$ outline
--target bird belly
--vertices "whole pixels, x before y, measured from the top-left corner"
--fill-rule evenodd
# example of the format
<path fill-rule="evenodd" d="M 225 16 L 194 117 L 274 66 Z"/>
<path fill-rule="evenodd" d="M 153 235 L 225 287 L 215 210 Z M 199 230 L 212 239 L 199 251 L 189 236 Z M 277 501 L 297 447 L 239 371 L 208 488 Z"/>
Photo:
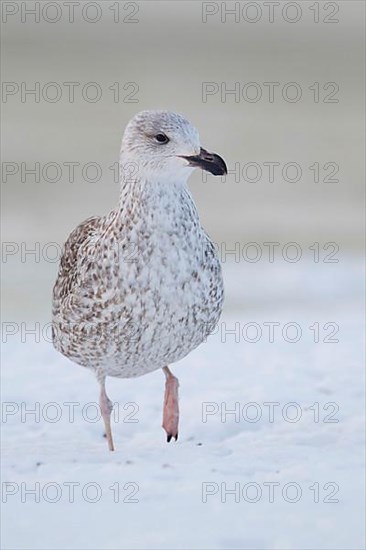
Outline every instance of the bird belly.
<path fill-rule="evenodd" d="M 94 322 L 83 325 L 78 324 L 77 332 L 71 333 L 68 328 L 60 326 L 61 340 L 54 346 L 65 355 L 75 362 L 98 371 L 103 375 L 125 378 L 139 376 L 173 363 L 181 359 L 203 342 L 214 329 L 221 313 L 223 297 L 223 289 L 220 266 L 216 260 L 209 266 L 202 267 L 195 262 L 184 262 L 164 264 L 160 262 L 153 265 L 138 263 L 129 266 L 127 281 L 125 269 L 119 281 L 112 282 L 111 287 L 119 289 L 111 294 L 110 288 L 103 307 L 99 307 Z"/>
<path fill-rule="evenodd" d="M 211 292 L 215 285 L 210 280 L 191 283 L 176 281 L 172 284 L 165 280 L 164 284 L 157 288 L 144 289 L 142 293 L 134 292 L 131 309 L 124 308 L 119 319 L 115 324 L 111 324 L 106 332 L 106 347 L 108 351 L 103 362 L 103 367 L 107 375 L 121 377 L 135 377 L 165 366 L 181 359 L 203 342 L 214 329 L 221 313 L 222 303 L 222 293 L 221 280 L 217 281 L 216 292 Z"/>

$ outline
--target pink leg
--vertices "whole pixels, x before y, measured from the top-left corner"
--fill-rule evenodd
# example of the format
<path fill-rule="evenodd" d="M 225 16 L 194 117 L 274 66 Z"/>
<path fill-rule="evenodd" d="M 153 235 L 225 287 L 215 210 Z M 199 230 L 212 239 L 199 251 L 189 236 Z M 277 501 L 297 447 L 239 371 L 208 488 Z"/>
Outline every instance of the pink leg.
<path fill-rule="evenodd" d="M 101 380 L 101 385 L 100 400 L 99 400 L 102 416 L 104 421 L 107 439 L 109 451 L 114 451 L 110 419 L 111 413 L 113 409 L 113 404 L 109 399 L 106 393 L 105 386 L 105 380 Z"/>
<path fill-rule="evenodd" d="M 167 443 L 174 437 L 176 441 L 178 438 L 179 409 L 178 402 L 178 390 L 179 384 L 178 380 L 171 372 L 168 367 L 164 367 L 163 370 L 166 378 L 163 414 L 163 427 L 167 433 Z"/>

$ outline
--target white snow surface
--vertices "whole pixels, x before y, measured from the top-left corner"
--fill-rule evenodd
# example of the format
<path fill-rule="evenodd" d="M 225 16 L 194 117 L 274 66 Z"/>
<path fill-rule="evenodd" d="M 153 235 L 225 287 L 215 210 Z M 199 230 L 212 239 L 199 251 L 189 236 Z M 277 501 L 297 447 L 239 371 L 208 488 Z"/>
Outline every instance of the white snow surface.
<path fill-rule="evenodd" d="M 2 443 L 2 548 L 10 549 L 364 549 L 364 382 L 363 359 L 362 264 L 345 260 L 343 264 L 225 265 L 227 307 L 218 331 L 186 358 L 171 367 L 180 382 L 180 432 L 178 442 L 167 444 L 161 424 L 164 377 L 160 371 L 132 380 L 107 379 L 107 390 L 120 415 L 113 423 L 116 452 L 108 452 L 101 421 L 91 422 L 97 408 L 85 404 L 98 402 L 98 385 L 91 372 L 62 358 L 44 338 L 37 344 L 30 335 L 23 344 L 18 333 L 3 346 L 2 391 L 3 406 Z M 282 337 L 282 327 L 290 322 L 300 325 L 302 333 L 298 342 L 289 343 Z M 332 337 L 340 342 L 323 342 L 333 326 L 323 329 L 325 323 L 336 323 L 340 330 Z M 273 343 L 269 342 L 267 322 L 278 322 Z M 258 322 L 263 334 L 255 343 L 255 331 L 246 324 Z M 313 323 L 320 323 L 320 342 L 314 342 Z M 70 422 L 68 403 L 75 402 L 75 420 Z M 39 406 L 40 418 L 24 411 Z M 38 488 L 39 502 L 25 490 Z M 269 404 L 275 402 L 273 422 L 269 419 Z M 237 337 L 224 331 L 235 329 L 235 323 L 240 323 Z M 225 408 L 239 410 L 239 418 L 225 412 Z M 70 499 L 70 484 L 75 482 L 74 499 Z M 203 409 L 214 412 L 203 421 Z M 56 413 L 62 418 L 52 423 Z M 290 421 L 297 414 L 298 422 Z"/>

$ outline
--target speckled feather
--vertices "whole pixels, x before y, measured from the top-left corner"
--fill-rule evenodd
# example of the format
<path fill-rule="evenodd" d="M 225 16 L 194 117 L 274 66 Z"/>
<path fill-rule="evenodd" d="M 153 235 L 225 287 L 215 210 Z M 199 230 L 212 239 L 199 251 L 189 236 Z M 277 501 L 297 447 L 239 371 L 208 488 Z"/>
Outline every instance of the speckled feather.
<path fill-rule="evenodd" d="M 196 208 L 185 181 L 192 169 L 187 167 L 187 162 L 169 153 L 173 151 L 185 154 L 195 154 L 199 145 L 197 131 L 183 118 L 172 113 L 147 111 L 139 114 L 128 125 L 123 139 L 120 160 L 121 166 L 131 165 L 128 170 L 122 170 L 120 204 L 106 216 L 89 218 L 79 225 L 70 235 L 64 247 L 58 275 L 53 294 L 53 339 L 56 349 L 74 362 L 94 370 L 100 380 L 110 375 L 123 378 L 139 376 L 180 360 L 205 340 L 218 321 L 223 304 L 223 284 L 220 264 L 214 246 L 201 226 Z M 173 135 L 170 149 L 157 149 L 150 136 L 162 129 L 169 135 Z"/>

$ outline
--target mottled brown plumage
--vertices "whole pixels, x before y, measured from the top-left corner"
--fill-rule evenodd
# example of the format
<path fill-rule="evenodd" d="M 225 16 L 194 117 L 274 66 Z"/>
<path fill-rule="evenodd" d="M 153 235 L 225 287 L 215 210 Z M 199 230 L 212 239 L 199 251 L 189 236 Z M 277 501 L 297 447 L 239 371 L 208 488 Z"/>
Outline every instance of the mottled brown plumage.
<path fill-rule="evenodd" d="M 75 362 L 94 370 L 101 384 L 101 408 L 106 425 L 109 447 L 113 448 L 109 422 L 111 406 L 105 392 L 105 376 L 134 377 L 162 367 L 167 377 L 165 426 L 169 439 L 177 434 L 177 382 L 166 366 L 182 358 L 201 343 L 213 329 L 220 316 L 223 299 L 223 288 L 220 264 L 213 245 L 202 228 L 196 209 L 186 183 L 193 166 L 201 165 L 214 173 L 224 173 L 226 166 L 218 155 L 211 155 L 200 148 L 197 131 L 179 115 L 162 111 L 145 111 L 136 116 L 128 125 L 122 142 L 121 157 L 121 194 L 119 206 L 106 216 L 89 218 L 79 225 L 70 235 L 65 245 L 53 294 L 53 335 L 55 348 Z"/>

